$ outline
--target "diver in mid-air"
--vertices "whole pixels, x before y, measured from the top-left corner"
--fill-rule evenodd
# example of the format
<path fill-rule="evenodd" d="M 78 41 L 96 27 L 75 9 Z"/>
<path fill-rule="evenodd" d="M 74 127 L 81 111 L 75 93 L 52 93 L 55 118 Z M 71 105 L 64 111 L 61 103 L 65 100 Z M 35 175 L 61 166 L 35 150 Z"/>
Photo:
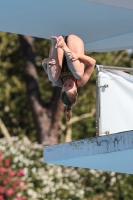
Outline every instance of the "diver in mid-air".
<path fill-rule="evenodd" d="M 84 52 L 84 44 L 83 42 L 78 36 L 74 35 L 71 35 L 67 36 L 61 36 L 57 37 L 55 36 L 51 36 L 51 40 L 52 44 L 50 49 L 49 58 L 45 58 L 42 62 L 42 65 L 48 75 L 50 81 L 55 85 L 59 87 L 62 87 L 62 92 L 61 97 L 62 101 L 66 106 L 66 117 L 67 121 L 69 121 L 71 116 L 72 111 L 71 113 L 72 106 L 76 103 L 78 95 L 77 90 L 78 87 L 81 87 L 85 85 L 89 79 L 94 69 L 96 63 L 95 59 L 85 55 Z"/>

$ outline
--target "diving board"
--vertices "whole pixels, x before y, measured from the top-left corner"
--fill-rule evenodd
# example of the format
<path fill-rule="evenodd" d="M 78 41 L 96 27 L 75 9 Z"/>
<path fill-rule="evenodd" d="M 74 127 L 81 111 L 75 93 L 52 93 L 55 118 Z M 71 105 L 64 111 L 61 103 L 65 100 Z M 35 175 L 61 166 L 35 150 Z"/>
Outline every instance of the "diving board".
<path fill-rule="evenodd" d="M 94 169 L 124 173 L 133 174 L 133 130 L 131 130 L 132 131 L 118 133 L 104 136 L 102 136 L 75 141 L 67 143 L 50 146 L 45 147 L 44 150 L 44 161 L 45 163 L 61 165 L 66 166 L 72 166 L 76 167 Z"/>
<path fill-rule="evenodd" d="M 22 0 L 15 0 L 11 1 L 7 0 L 0 0 L 0 31 L 26 35 L 42 38 L 50 39 L 50 35 L 64 35 L 75 34 L 82 38 L 85 44 L 85 50 L 89 51 L 98 52 L 118 50 L 129 49 L 133 49 L 133 1 L 131 0 L 109 0 L 68 0 L 64 1 L 60 0 L 30 0 L 26 1 Z"/>

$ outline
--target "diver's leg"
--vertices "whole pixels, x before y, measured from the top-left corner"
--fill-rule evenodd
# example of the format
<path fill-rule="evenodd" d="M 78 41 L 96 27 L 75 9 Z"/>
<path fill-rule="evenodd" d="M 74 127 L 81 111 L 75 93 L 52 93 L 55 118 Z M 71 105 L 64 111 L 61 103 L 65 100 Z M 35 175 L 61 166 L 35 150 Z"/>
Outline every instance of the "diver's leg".
<path fill-rule="evenodd" d="M 67 46 L 63 47 L 63 51 L 64 50 L 68 65 L 69 68 L 73 74 L 76 79 L 80 79 L 83 76 L 84 72 L 84 61 L 83 63 L 80 59 L 76 58 L 81 54 L 84 54 L 84 44 L 82 40 L 77 36 L 75 35 L 69 35 L 67 39 Z"/>
<path fill-rule="evenodd" d="M 49 58 L 45 58 L 42 62 L 42 65 L 48 75 L 49 78 L 51 82 L 56 82 L 59 78 L 61 71 L 62 65 L 64 54 L 63 50 L 60 48 L 55 48 L 56 42 L 56 38 L 52 37 L 54 38 L 51 38 L 51 42 L 52 42 L 49 54 Z"/>

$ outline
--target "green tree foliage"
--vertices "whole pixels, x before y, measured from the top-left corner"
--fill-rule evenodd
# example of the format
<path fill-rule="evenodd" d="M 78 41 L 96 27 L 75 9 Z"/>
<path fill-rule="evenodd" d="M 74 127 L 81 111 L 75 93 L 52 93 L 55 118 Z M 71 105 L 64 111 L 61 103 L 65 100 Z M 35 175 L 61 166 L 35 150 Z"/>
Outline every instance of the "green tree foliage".
<path fill-rule="evenodd" d="M 2 33 L 1 31 L 0 36 L 0 86 L 1 84 L 0 93 L 0 115 L 5 124 L 8 129 L 9 133 L 13 136 L 14 135 L 18 135 L 22 136 L 23 135 L 28 134 L 29 131 L 34 131 L 34 127 L 33 122 L 31 115 L 31 114 L 28 110 L 26 94 L 25 88 L 25 84 L 23 80 L 23 62 L 21 56 L 19 40 L 17 35 L 6 33 Z"/>
<path fill-rule="evenodd" d="M 26 93 L 26 88 L 23 76 L 23 65 L 24 65 L 19 42 L 18 35 L 0 32 L 0 37 L 0 65 L 0 83 L 1 87 L 0 92 L 0 115 L 6 126 L 9 132 L 13 136 L 18 134 L 22 138 L 25 134 L 32 140 L 36 140 L 36 133 L 31 112 L 28 103 Z M 46 103 L 49 102 L 52 95 L 53 85 L 49 82 L 47 77 L 42 67 L 40 67 L 41 60 L 48 55 L 48 51 L 50 43 L 51 42 L 47 40 L 43 40 L 42 42 L 44 54 L 43 56 L 37 54 L 36 59 L 37 64 L 37 68 L 39 75 L 40 91 Z M 45 53 L 47 48 L 47 54 Z M 40 58 L 40 63 L 39 61 Z"/>

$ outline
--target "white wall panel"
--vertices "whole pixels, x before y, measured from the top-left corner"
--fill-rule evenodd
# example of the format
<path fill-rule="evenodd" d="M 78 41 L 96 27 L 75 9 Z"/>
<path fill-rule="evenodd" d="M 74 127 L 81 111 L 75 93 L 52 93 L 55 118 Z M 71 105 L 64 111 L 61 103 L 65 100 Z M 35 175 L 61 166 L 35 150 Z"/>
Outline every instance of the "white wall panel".
<path fill-rule="evenodd" d="M 99 72 L 100 84 L 100 135 L 103 135 L 107 133 L 105 132 L 109 132 L 109 134 L 121 132 L 126 131 L 133 130 L 133 76 L 127 73 L 120 71 L 112 71 L 114 70 L 109 71 L 101 70 L 101 72 Z M 102 86 L 107 85 L 109 86 L 106 88 Z"/>

